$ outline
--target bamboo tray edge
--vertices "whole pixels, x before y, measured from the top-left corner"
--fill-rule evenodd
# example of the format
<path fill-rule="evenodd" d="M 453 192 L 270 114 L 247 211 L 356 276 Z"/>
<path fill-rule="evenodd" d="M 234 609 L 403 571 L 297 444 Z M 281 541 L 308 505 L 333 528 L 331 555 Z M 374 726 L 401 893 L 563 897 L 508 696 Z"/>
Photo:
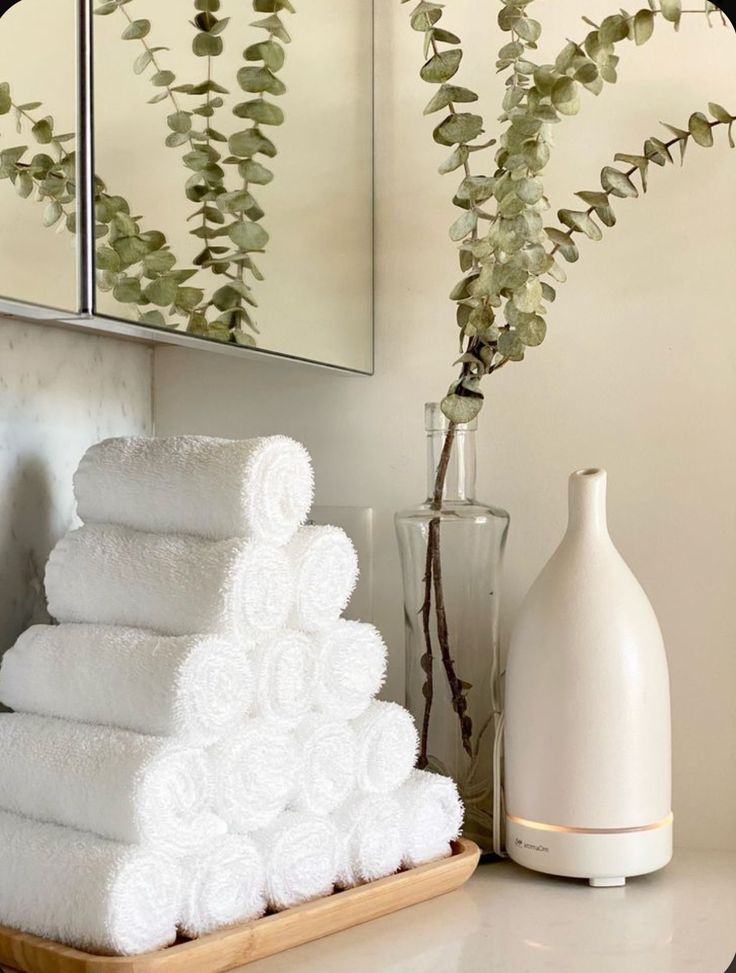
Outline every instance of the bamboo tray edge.
<path fill-rule="evenodd" d="M 462 839 L 454 843 L 451 857 L 295 907 L 291 909 L 155 952 L 131 957 L 114 957 L 93 955 L 31 935 L 0 926 L 0 964 L 27 973 L 175 973 L 222 973 L 433 898 L 461 887 L 475 871 L 480 857 L 478 846 L 470 840 Z"/>

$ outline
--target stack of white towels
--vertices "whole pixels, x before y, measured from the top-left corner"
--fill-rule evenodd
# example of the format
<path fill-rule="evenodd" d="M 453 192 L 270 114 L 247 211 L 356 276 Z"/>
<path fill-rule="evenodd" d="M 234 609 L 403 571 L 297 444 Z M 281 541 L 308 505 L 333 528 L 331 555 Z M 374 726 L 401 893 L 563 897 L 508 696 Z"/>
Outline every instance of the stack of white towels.
<path fill-rule="evenodd" d="M 357 579 L 357 557 L 348 537 L 336 527 L 304 526 L 314 493 L 311 462 L 302 445 L 277 435 L 243 442 L 193 437 L 106 440 L 87 450 L 74 477 L 81 527 L 60 540 L 49 559 L 45 577 L 49 609 L 58 626 L 32 626 L 5 655 L 0 672 L 0 700 L 16 712 L 0 715 L 0 923 L 99 954 L 134 954 L 166 947 L 180 935 L 194 937 L 445 856 L 461 827 L 462 809 L 454 783 L 446 778 L 414 769 L 418 734 L 409 713 L 396 704 L 375 700 L 385 674 L 386 648 L 375 627 L 341 618 Z"/>

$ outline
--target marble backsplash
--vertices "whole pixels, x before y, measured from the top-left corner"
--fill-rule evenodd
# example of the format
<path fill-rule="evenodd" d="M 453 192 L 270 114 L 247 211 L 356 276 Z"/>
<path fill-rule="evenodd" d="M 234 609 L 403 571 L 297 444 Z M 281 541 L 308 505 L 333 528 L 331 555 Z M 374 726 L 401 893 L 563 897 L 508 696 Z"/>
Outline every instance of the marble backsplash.
<path fill-rule="evenodd" d="M 76 522 L 71 477 L 82 454 L 91 443 L 106 436 L 152 433 L 152 351 L 146 347 L 110 338 L 73 333 L 50 326 L 14 321 L 0 317 L 0 655 L 29 624 L 47 619 L 43 589 L 43 570 L 49 551 L 58 538 Z"/>

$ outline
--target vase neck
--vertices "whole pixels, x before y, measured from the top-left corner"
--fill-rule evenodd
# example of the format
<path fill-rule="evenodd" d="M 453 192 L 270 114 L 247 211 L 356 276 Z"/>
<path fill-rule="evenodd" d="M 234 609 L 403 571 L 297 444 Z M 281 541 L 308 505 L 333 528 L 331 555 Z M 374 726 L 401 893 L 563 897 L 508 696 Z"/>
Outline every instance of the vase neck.
<path fill-rule="evenodd" d="M 604 469 L 584 469 L 574 472 L 569 479 L 569 501 L 568 534 L 581 535 L 589 537 L 608 537 L 606 509 L 606 497 L 607 475 Z"/>
<path fill-rule="evenodd" d="M 447 466 L 443 494 L 443 503 L 471 503 L 475 497 L 476 464 L 475 441 L 477 422 L 455 426 Z M 427 444 L 427 497 L 430 502 L 433 498 L 438 467 L 442 461 L 450 425 L 442 414 L 438 404 L 432 403 L 425 407 Z"/>

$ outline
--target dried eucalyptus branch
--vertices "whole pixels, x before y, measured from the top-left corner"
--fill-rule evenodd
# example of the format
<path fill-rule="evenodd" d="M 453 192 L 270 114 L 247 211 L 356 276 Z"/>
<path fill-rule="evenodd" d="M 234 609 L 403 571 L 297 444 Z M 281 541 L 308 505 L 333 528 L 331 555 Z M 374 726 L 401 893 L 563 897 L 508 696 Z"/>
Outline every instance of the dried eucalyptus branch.
<path fill-rule="evenodd" d="M 715 120 L 710 122 L 703 112 L 695 112 L 690 117 L 687 130 L 663 123 L 675 136 L 666 142 L 653 137 L 646 140 L 641 154 L 616 153 L 615 161 L 627 163 L 630 167 L 624 171 L 613 166 L 605 166 L 600 173 L 602 190 L 582 191 L 576 193 L 589 207 L 583 211 L 560 209 L 557 217 L 566 228 L 546 227 L 547 236 L 553 244 L 552 253 L 559 251 L 568 262 L 575 262 L 579 256 L 578 248 L 572 238 L 574 233 L 583 233 L 589 238 L 598 242 L 604 234 L 593 218 L 594 214 L 604 226 L 611 227 L 617 222 L 611 203 L 612 197 L 633 198 L 640 196 L 632 177 L 638 174 L 643 192 L 646 193 L 648 184 L 648 168 L 651 162 L 661 167 L 673 162 L 672 148 L 678 145 L 682 164 L 689 139 L 703 147 L 712 147 L 714 143 L 713 129 L 727 124 L 729 146 L 736 147 L 731 129 L 736 117 L 718 103 L 709 103 L 709 109 Z"/>
<path fill-rule="evenodd" d="M 246 128 L 231 135 L 228 140 L 229 154 L 222 163 L 236 167 L 243 184 L 237 190 L 220 194 L 216 201 L 223 225 L 217 234 L 227 236 L 234 249 L 205 261 L 205 266 L 216 260 L 232 269 L 227 282 L 213 294 L 211 302 L 220 313 L 216 322 L 234 342 L 247 345 L 254 344 L 253 332 L 258 333 L 258 327 L 248 307 L 257 307 L 257 302 L 245 276 L 249 273 L 259 282 L 263 277 L 252 255 L 265 249 L 269 236 L 260 222 L 265 214 L 252 192 L 250 187 L 266 185 L 273 179 L 273 172 L 255 158 L 260 155 L 271 159 L 277 154 L 276 145 L 261 131 L 261 126 L 278 126 L 284 121 L 284 113 L 274 102 L 267 100 L 266 95 L 279 96 L 286 92 L 285 84 L 276 76 L 285 63 L 284 45 L 291 39 L 279 14 L 284 11 L 295 12 L 290 0 L 253 0 L 254 12 L 270 14 L 250 25 L 266 32 L 268 39 L 249 45 L 244 52 L 245 65 L 238 70 L 237 79 L 240 89 L 255 96 L 234 106 L 233 113 L 239 119 L 247 119 L 250 124 Z"/>
<path fill-rule="evenodd" d="M 626 172 L 607 166 L 602 173 L 603 192 L 577 194 L 590 206 L 584 213 L 561 209 L 558 216 L 567 229 L 544 227 L 542 215 L 549 207 L 541 175 L 550 157 L 550 126 L 578 112 L 580 86 L 599 94 L 606 83 L 616 83 L 619 59 L 613 48 L 626 38 L 641 46 L 652 36 L 657 16 L 678 28 L 683 13 L 700 13 L 709 16 L 718 9 L 707 1 L 702 11 L 683 10 L 681 0 L 648 0 L 648 6 L 631 15 L 623 11 L 605 18 L 599 26 L 585 18 L 592 28 L 581 45 L 570 40 L 553 64 L 536 65 L 529 57 L 542 33 L 542 24 L 528 15 L 532 0 L 504 0 L 496 22 L 512 38 L 498 51 L 497 70 L 508 72 L 500 122 L 503 127 L 492 174 L 472 175 L 470 157 L 495 142 L 477 142 L 485 127 L 481 114 L 458 111 L 457 105 L 478 102 L 477 93 L 452 82 L 464 57 L 459 36 L 438 26 L 443 12 L 442 4 L 421 0 L 409 15 L 412 28 L 424 34 L 424 63 L 419 73 L 423 80 L 440 85 L 424 112 L 449 111 L 433 132 L 434 141 L 454 148 L 439 170 L 442 175 L 462 168 L 463 178 L 452 202 L 464 212 L 451 224 L 450 238 L 458 244 L 462 277 L 451 292 L 460 333 L 460 374 L 441 403 L 449 424 L 430 509 L 440 512 L 449 457 L 458 424 L 473 420 L 483 406 L 481 379 L 513 361 L 522 361 L 526 348 L 540 344 L 546 335 L 546 306 L 556 298 L 556 289 L 543 278 L 564 282 L 567 276 L 555 258 L 578 259 L 573 233 L 583 231 L 597 240 L 603 235 L 592 214 L 607 226 L 616 222 L 609 197 L 639 195 L 630 177 L 638 171 L 645 181 L 648 163 L 667 164 L 670 146 L 679 142 L 682 153 L 690 137 L 703 146 L 712 144 L 714 126 L 728 123 L 730 143 L 733 115 L 712 102 L 713 123 L 700 113 L 691 116 L 688 130 L 671 129 L 676 137 L 668 143 L 647 139 L 642 156 L 617 155 L 615 159 L 631 165 Z M 426 767 L 429 725 L 434 694 L 432 613 L 454 708 L 459 718 L 463 748 L 470 754 L 472 724 L 466 714 L 468 685 L 458 679 L 452 662 L 442 586 L 440 539 L 441 517 L 429 520 L 422 614 L 425 650 L 421 663 L 425 676 L 420 765 Z"/>

